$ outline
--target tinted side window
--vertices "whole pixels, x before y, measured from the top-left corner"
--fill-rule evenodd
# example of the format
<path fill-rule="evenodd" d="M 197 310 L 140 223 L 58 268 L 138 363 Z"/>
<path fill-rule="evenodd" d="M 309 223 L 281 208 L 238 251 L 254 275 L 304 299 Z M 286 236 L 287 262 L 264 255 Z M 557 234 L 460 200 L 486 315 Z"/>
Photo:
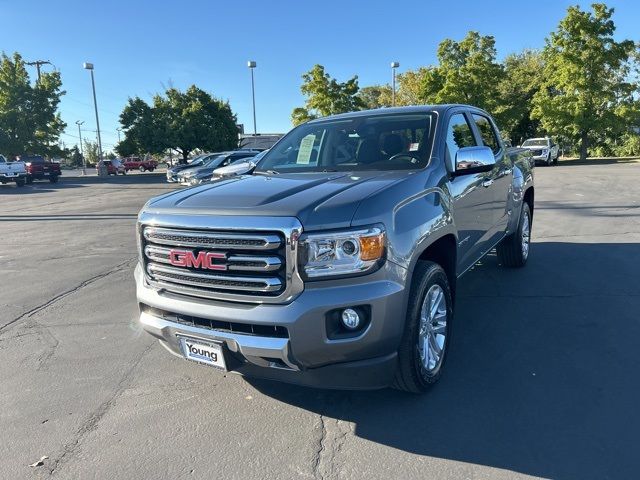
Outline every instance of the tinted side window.
<path fill-rule="evenodd" d="M 500 148 L 500 145 L 495 131 L 490 121 L 486 117 L 474 114 L 473 118 L 480 133 L 482 138 L 483 144 L 491 149 L 494 153 L 494 154 L 498 152 Z"/>
<path fill-rule="evenodd" d="M 455 161 L 457 151 L 461 148 L 475 146 L 477 145 L 471 129 L 466 120 L 465 116 L 462 114 L 454 114 L 449 121 L 446 140 L 446 150 L 447 162 Z"/>

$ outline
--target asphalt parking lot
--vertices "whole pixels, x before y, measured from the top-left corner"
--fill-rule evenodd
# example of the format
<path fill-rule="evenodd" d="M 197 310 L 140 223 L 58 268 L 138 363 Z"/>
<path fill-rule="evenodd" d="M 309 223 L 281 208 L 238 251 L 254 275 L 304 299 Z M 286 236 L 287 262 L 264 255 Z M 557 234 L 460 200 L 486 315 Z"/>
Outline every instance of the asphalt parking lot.
<path fill-rule="evenodd" d="M 639 474 L 640 390 L 640 164 L 537 168 L 532 255 L 525 270 L 504 270 L 491 255 L 461 279 L 452 347 L 445 377 L 427 396 L 413 396 L 394 391 L 348 392 L 314 390 L 227 376 L 172 356 L 136 326 L 137 309 L 132 274 L 137 255 L 133 230 L 137 211 L 149 197 L 174 189 L 159 175 L 136 175 L 107 179 L 62 179 L 58 185 L 40 182 L 19 190 L 13 185 L 0 186 L 0 309 L 0 478 L 124 479 L 137 478 L 232 478 L 505 479 L 537 477 L 563 479 L 637 478 Z M 41 466 L 29 467 L 45 455 Z"/>

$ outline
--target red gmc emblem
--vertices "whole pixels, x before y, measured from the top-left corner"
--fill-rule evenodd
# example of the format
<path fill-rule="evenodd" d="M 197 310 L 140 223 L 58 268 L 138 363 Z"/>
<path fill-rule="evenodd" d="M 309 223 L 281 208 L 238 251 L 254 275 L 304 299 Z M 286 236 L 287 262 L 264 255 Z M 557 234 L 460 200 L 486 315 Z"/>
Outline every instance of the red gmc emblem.
<path fill-rule="evenodd" d="M 214 270 L 227 270 L 227 265 L 222 263 L 215 263 L 214 260 L 226 260 L 226 254 L 217 252 L 213 252 L 201 251 L 196 254 L 192 251 L 186 250 L 180 250 L 172 249 L 169 253 L 169 261 L 171 265 L 179 267 L 190 267 Z"/>

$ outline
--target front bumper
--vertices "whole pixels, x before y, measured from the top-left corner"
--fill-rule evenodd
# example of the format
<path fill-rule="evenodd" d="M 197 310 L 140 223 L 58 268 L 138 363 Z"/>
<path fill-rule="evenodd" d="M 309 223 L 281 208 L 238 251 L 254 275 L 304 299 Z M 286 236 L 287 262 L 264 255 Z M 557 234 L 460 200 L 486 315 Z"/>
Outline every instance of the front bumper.
<path fill-rule="evenodd" d="M 26 172 L 9 172 L 5 173 L 0 173 L 0 177 L 4 180 L 8 180 L 12 181 L 20 178 L 24 178 L 27 176 Z"/>
<path fill-rule="evenodd" d="M 140 266 L 136 268 L 137 297 L 141 307 L 140 323 L 143 329 L 159 339 L 170 352 L 182 357 L 178 335 L 222 344 L 226 347 L 229 371 L 243 375 L 323 388 L 358 389 L 372 389 L 386 387 L 391 383 L 396 369 L 397 353 L 405 322 L 405 270 L 387 261 L 383 268 L 371 275 L 345 280 L 324 281 L 312 283 L 289 304 L 251 304 L 204 300 L 158 291 L 146 285 Z M 339 308 L 367 305 L 370 310 L 370 322 L 363 331 L 350 338 L 331 339 L 327 332 L 326 313 Z M 285 327 L 289 335 L 285 338 L 280 338 L 240 333 L 200 326 L 188 325 L 171 320 L 173 314 L 190 316 L 238 324 Z M 166 317 L 162 312 L 171 312 Z"/>

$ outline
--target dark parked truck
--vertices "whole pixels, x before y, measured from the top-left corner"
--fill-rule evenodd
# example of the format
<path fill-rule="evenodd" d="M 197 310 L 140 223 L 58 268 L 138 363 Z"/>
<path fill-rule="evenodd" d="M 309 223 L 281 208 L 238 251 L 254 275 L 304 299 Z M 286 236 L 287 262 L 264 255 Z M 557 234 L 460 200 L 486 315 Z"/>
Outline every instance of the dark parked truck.
<path fill-rule="evenodd" d="M 449 349 L 452 328 L 453 316 L 457 279 L 495 246 L 502 265 L 519 268 L 527 262 L 534 205 L 533 175 L 527 150 L 506 148 L 490 115 L 479 109 L 461 104 L 380 109 L 346 114 L 311 121 L 292 130 L 267 152 L 252 176 L 241 176 L 170 193 L 150 200 L 140 212 L 137 230 L 141 258 L 135 273 L 141 325 L 174 354 L 224 371 L 311 386 L 335 388 L 379 388 L 393 386 L 410 392 L 423 392 L 441 377 Z"/>
<path fill-rule="evenodd" d="M 27 175 L 26 178 L 26 183 L 30 184 L 35 180 L 49 180 L 50 183 L 57 183 L 60 175 L 62 174 L 60 164 L 46 160 L 44 157 L 37 155 L 31 156 L 21 156 L 17 159 L 25 163 Z"/>

